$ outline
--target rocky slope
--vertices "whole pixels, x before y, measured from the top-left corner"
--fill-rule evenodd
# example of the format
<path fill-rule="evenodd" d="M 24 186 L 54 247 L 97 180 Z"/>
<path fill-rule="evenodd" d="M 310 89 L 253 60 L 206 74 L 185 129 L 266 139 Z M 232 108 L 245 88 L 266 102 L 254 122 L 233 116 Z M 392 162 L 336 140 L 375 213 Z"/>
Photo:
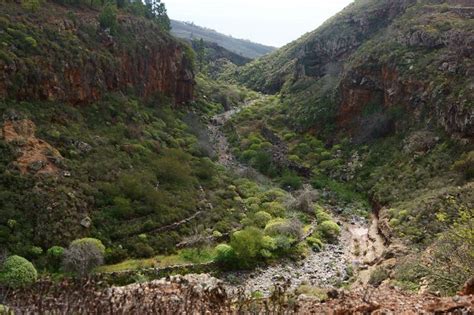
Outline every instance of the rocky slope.
<path fill-rule="evenodd" d="M 324 129 L 324 125 L 333 124 L 340 130 L 362 142 L 385 135 L 396 129 L 400 130 L 408 126 L 442 126 L 448 133 L 468 137 L 473 137 L 473 70 L 472 56 L 474 51 L 472 22 L 474 7 L 470 1 L 425 1 L 403 0 L 385 1 L 356 1 L 316 30 L 281 49 L 252 63 L 238 71 L 238 80 L 250 87 L 269 93 L 281 92 L 287 101 L 293 104 L 296 124 L 303 123 L 305 127 Z M 402 113 L 407 115 L 400 119 Z"/>
<path fill-rule="evenodd" d="M 25 312 L 30 313 L 43 311 L 52 312 L 63 312 L 66 304 L 68 312 L 112 314 L 119 312 L 134 313 L 207 313 L 216 314 L 265 313 L 314 314 L 382 314 L 393 313 L 420 314 L 470 314 L 473 310 L 474 296 L 458 296 L 451 298 L 441 298 L 429 295 L 410 295 L 393 288 L 384 286 L 375 289 L 355 290 L 350 292 L 345 290 L 330 290 L 322 301 L 319 297 L 305 295 L 295 296 L 286 294 L 285 284 L 276 284 L 279 289 L 269 299 L 253 298 L 244 295 L 227 292 L 222 281 L 207 275 L 175 276 L 142 284 L 136 284 L 99 290 L 94 289 L 98 284 L 93 281 L 83 282 L 65 282 L 58 284 L 45 281 L 34 288 L 38 291 L 26 290 L 16 292 L 9 306 L 9 310 L 21 313 Z M 32 292 L 41 292 L 41 296 Z"/>
<path fill-rule="evenodd" d="M 360 0 L 350 5 L 319 28 L 271 54 L 263 57 L 235 70 L 233 75 L 223 76 L 264 92 L 276 94 L 274 102 L 261 103 L 234 120 L 235 149 L 242 158 L 252 153 L 254 147 L 246 145 L 251 138 L 262 137 L 270 130 L 288 143 L 286 156 L 310 169 L 309 179 L 316 188 L 329 188 L 346 202 L 367 198 L 379 219 L 378 229 L 386 243 L 403 244 L 394 261 L 390 256 L 388 266 L 381 262 L 378 270 L 371 270 L 373 280 L 393 280 L 412 291 L 424 288 L 452 295 L 472 275 L 472 242 L 470 236 L 456 237 L 459 231 L 471 231 L 474 222 L 472 184 L 474 169 L 473 141 L 474 107 L 473 55 L 474 51 L 473 5 L 471 1 L 386 1 Z M 455 247 L 462 248 L 449 257 L 445 254 Z"/>
<path fill-rule="evenodd" d="M 47 2 L 36 12 L 28 12 L 17 4 L 2 4 L 0 19 L 0 40 L 2 44 L 0 51 L 0 97 L 5 99 L 61 101 L 73 104 L 90 103 L 98 100 L 105 94 L 112 91 L 133 92 L 142 97 L 149 97 L 158 93 L 174 98 L 176 103 L 187 102 L 193 98 L 194 80 L 188 48 L 160 29 L 158 25 L 142 18 L 126 15 L 118 15 L 117 28 L 112 31 L 101 27 L 98 20 L 99 12 L 91 9 L 76 9 L 72 11 L 67 8 Z"/>

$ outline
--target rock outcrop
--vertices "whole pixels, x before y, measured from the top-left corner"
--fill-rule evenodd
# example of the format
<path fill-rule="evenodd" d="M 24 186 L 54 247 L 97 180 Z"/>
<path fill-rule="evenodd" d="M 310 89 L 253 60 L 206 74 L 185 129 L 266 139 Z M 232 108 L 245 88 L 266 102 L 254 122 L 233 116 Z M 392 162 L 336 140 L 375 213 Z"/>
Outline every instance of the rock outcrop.
<path fill-rule="evenodd" d="M 8 39 L 0 49 L 0 99 L 60 101 L 75 104 L 91 103 L 98 100 L 108 92 L 119 91 L 136 94 L 146 98 L 160 94 L 170 97 L 178 104 L 190 101 L 193 97 L 194 77 L 191 60 L 187 51 L 187 47 L 160 29 L 158 25 L 142 18 L 131 16 L 119 16 L 117 20 L 118 26 L 114 32 L 100 27 L 97 12 L 77 9 L 73 13 L 60 6 L 48 2 L 36 13 L 25 13 L 18 4 L 2 4 L 1 22 Z"/>
<path fill-rule="evenodd" d="M 18 120 L 5 120 L 2 129 L 2 139 L 16 147 L 18 155 L 15 164 L 18 169 L 24 174 L 28 172 L 35 174 L 56 174 L 59 170 L 58 166 L 62 161 L 62 157 L 58 150 L 45 141 L 36 137 L 36 126 L 31 120 L 25 119 Z"/>
<path fill-rule="evenodd" d="M 474 95 L 474 65 L 472 61 L 474 52 L 474 38 L 471 20 L 474 14 L 474 8 L 470 1 L 443 1 L 433 0 L 421 2 L 412 0 L 372 1 L 354 2 L 319 28 L 266 57 L 245 66 L 237 72 L 237 78 L 249 87 L 269 93 L 281 93 L 288 103 L 294 104 L 294 125 L 299 127 L 304 124 L 311 129 L 321 130 L 335 125 L 342 137 L 350 136 L 358 144 L 415 126 L 430 129 L 440 127 L 455 137 L 472 138 L 474 134 L 474 113 L 472 102 Z"/>

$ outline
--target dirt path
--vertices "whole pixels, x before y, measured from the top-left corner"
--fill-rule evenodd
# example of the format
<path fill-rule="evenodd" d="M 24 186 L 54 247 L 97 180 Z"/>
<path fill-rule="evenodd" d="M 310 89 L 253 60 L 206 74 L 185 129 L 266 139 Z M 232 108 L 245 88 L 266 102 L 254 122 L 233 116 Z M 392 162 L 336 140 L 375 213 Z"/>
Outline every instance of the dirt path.
<path fill-rule="evenodd" d="M 232 117 L 234 115 L 238 113 L 245 108 L 251 106 L 262 98 L 257 99 L 245 102 L 243 105 L 224 112 L 213 117 L 208 125 L 209 135 L 211 140 L 214 144 L 214 148 L 218 157 L 218 162 L 222 165 L 235 171 L 241 171 L 249 169 L 249 167 L 242 164 L 237 160 L 230 150 L 230 146 L 226 137 L 222 129 L 227 121 L 229 121 Z"/>
<path fill-rule="evenodd" d="M 371 264 L 380 257 L 384 249 L 384 243 L 377 231 L 377 218 L 371 215 L 370 222 L 355 217 L 350 223 L 341 218 L 335 218 L 342 224 L 342 231 L 339 243 L 335 245 L 327 244 L 321 252 L 311 252 L 305 259 L 296 262 L 288 260 L 281 261 L 273 265 L 247 272 L 235 272 L 229 273 L 224 277 L 228 285 L 228 289 L 233 290 L 242 288 L 249 293 L 257 291 L 268 297 L 276 281 L 290 281 L 290 289 L 295 289 L 301 285 L 306 284 L 317 287 L 328 288 L 347 280 L 351 277 L 351 270 L 358 271 L 355 284 L 367 284 L 372 269 Z M 242 164 L 232 155 L 227 138 L 221 129 L 225 123 L 244 108 L 253 105 L 257 100 L 246 103 L 241 107 L 229 110 L 213 117 L 208 127 L 211 139 L 213 140 L 220 164 L 234 171 L 244 171 L 250 168 Z"/>

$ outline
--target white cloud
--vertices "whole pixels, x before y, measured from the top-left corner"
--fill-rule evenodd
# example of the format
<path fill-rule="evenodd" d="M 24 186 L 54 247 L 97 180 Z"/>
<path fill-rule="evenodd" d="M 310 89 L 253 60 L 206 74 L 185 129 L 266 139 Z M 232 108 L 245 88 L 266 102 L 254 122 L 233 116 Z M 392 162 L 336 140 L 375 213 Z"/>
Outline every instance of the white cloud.
<path fill-rule="evenodd" d="M 354 0 L 223 0 L 163 0 L 167 6 L 170 18 L 185 21 L 191 21 L 198 25 L 208 27 L 229 35 L 239 38 L 249 39 L 256 42 L 276 46 L 281 46 L 299 37 L 305 33 L 313 30 Z"/>

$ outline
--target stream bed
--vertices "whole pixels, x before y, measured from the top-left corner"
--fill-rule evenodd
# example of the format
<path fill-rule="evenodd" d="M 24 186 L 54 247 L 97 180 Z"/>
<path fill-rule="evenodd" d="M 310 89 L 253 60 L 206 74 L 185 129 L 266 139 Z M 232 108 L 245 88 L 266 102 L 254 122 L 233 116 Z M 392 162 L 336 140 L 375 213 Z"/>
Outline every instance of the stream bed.
<path fill-rule="evenodd" d="M 264 296 L 269 296 L 276 284 L 288 283 L 290 291 L 296 289 L 302 285 L 323 288 L 331 288 L 348 281 L 353 276 L 353 272 L 357 272 L 355 283 L 362 284 L 367 283 L 371 270 L 370 266 L 382 253 L 385 247 L 381 237 L 377 231 L 377 220 L 373 214 L 368 221 L 362 218 L 354 217 L 348 222 L 343 218 L 336 217 L 341 227 L 341 233 L 338 244 L 326 244 L 320 252 L 311 251 L 304 259 L 298 261 L 288 260 L 281 260 L 272 265 L 257 268 L 251 271 L 238 271 L 225 273 L 221 278 L 226 284 L 228 290 L 236 292 L 243 289 L 247 294 L 258 292 Z M 231 152 L 228 141 L 222 129 L 226 122 L 244 107 L 250 106 L 255 102 L 249 102 L 239 108 L 229 110 L 213 117 L 208 127 L 210 137 L 213 142 L 219 163 L 233 171 L 239 173 L 251 170 L 256 171 L 238 161 Z"/>

